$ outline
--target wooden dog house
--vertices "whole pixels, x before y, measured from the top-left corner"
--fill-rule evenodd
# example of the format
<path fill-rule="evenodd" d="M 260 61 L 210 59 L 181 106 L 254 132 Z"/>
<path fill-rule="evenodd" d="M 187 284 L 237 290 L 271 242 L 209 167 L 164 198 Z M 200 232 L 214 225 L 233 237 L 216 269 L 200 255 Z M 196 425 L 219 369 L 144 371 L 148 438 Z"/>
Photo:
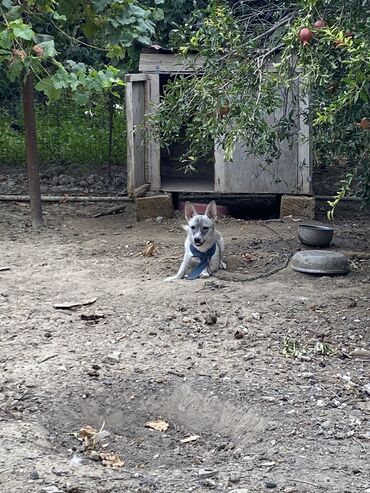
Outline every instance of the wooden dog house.
<path fill-rule="evenodd" d="M 311 177 L 312 172 L 309 133 L 309 126 L 304 122 L 302 102 L 294 109 L 296 113 L 297 137 L 291 146 L 284 142 L 281 145 L 281 157 L 267 166 L 262 159 L 248 156 L 240 142 L 236 144 L 232 163 L 227 161 L 221 148 L 212 150 L 208 160 L 200 165 L 197 172 L 185 174 L 178 160 L 183 152 L 183 145 L 175 144 L 168 149 L 161 149 L 159 143 L 145 135 L 143 123 L 146 115 L 152 111 L 154 105 L 158 104 L 166 82 L 177 75 L 191 73 L 194 66 L 194 61 L 188 62 L 183 58 L 167 52 L 146 49 L 141 53 L 138 74 L 130 74 L 126 76 L 127 137 L 128 141 L 127 151 L 128 193 L 133 196 L 136 190 L 145 187 L 151 191 L 180 192 L 213 192 L 229 194 L 287 194 L 308 195 L 312 194 Z M 288 103 L 292 108 L 293 102 L 292 93 L 296 96 L 295 100 L 299 101 L 299 82 L 289 93 Z M 202 60 L 195 59 L 195 63 L 202 65 Z"/>

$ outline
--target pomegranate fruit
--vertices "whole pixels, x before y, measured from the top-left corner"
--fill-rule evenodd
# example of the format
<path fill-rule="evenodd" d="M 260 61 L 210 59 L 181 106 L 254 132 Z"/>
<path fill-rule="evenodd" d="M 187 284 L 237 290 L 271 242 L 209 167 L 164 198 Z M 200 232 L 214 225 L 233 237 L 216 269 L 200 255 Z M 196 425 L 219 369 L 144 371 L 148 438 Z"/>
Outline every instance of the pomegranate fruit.
<path fill-rule="evenodd" d="M 313 25 L 314 28 L 318 29 L 323 28 L 327 26 L 327 22 L 325 20 L 321 19 L 320 19 L 316 21 L 315 22 Z"/>
<path fill-rule="evenodd" d="M 39 45 L 34 45 L 32 49 L 36 56 L 38 57 L 42 57 L 44 53 L 44 49 L 43 47 Z"/>
<path fill-rule="evenodd" d="M 14 49 L 12 50 L 13 58 L 20 58 L 22 61 L 25 60 L 26 56 L 27 56 L 25 51 L 22 49 Z"/>
<path fill-rule="evenodd" d="M 300 40 L 303 44 L 305 46 L 312 40 L 313 36 L 313 35 L 312 31 L 308 28 L 304 27 L 306 28 L 303 28 L 299 31 L 298 36 Z"/>

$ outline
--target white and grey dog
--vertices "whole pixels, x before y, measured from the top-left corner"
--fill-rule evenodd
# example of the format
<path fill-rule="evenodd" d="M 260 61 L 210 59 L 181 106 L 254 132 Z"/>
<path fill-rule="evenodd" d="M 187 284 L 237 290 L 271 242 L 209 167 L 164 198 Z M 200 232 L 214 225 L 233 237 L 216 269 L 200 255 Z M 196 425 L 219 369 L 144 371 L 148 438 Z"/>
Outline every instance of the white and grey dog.
<path fill-rule="evenodd" d="M 185 241 L 185 252 L 183 260 L 178 272 L 175 276 L 165 279 L 168 280 L 181 279 L 186 277 L 189 281 L 198 278 L 206 278 L 219 269 L 226 269 L 226 264 L 222 261 L 224 250 L 224 241 L 222 235 L 215 229 L 215 221 L 217 217 L 217 207 L 215 201 L 211 201 L 208 205 L 204 214 L 198 214 L 194 206 L 191 202 L 187 201 L 185 205 L 185 217 L 188 223 L 184 228 L 187 233 L 187 237 Z M 194 269 L 190 271 L 191 267 L 195 264 Z"/>

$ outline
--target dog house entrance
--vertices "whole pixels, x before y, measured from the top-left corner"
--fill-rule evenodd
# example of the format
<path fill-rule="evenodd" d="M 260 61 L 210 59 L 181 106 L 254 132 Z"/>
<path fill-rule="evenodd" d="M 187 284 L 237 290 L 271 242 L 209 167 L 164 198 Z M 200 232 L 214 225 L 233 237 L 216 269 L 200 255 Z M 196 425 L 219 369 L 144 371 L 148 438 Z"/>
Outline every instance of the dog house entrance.
<path fill-rule="evenodd" d="M 170 145 L 168 148 L 162 148 L 160 151 L 160 163 L 161 187 L 164 191 L 175 192 L 191 191 L 204 192 L 210 192 L 214 191 L 214 166 L 215 162 L 214 149 L 212 145 L 209 146 L 208 152 L 204 159 L 196 165 L 196 171 L 186 171 L 186 163 L 181 162 L 181 157 L 185 154 L 189 147 L 189 143 L 185 139 L 186 128 L 181 129 L 179 141 Z M 168 74 L 160 74 L 159 80 L 160 82 L 160 97 L 164 94 L 165 87 L 168 82 L 175 78 Z"/>

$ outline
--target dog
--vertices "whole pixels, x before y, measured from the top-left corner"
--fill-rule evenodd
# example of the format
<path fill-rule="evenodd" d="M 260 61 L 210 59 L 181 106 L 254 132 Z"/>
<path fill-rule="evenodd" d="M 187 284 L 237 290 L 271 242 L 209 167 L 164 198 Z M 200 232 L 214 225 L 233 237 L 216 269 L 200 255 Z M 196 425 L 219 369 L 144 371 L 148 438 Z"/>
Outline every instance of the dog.
<path fill-rule="evenodd" d="M 219 269 L 226 269 L 226 265 L 223 261 L 224 247 L 224 241 L 222 235 L 215 229 L 215 223 L 217 216 L 217 207 L 215 201 L 211 201 L 208 205 L 204 214 L 198 214 L 194 206 L 191 202 L 187 201 L 185 205 L 185 217 L 188 224 L 182 228 L 187 232 L 187 237 L 184 244 L 185 250 L 184 257 L 178 272 L 175 276 L 166 279 L 166 280 L 185 279 L 192 280 L 198 278 L 207 278 Z M 190 270 L 194 263 L 195 263 L 194 269 Z"/>

